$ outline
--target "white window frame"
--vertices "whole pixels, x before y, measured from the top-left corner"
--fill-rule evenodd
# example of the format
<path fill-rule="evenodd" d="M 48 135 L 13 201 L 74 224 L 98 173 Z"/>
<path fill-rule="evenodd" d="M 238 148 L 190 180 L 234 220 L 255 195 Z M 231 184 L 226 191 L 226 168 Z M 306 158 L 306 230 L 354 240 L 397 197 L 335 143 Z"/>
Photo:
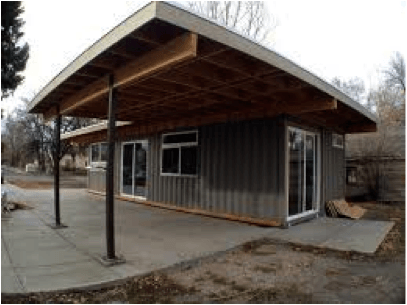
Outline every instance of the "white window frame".
<path fill-rule="evenodd" d="M 101 145 L 104 144 L 108 144 L 105 142 L 95 142 L 97 143 L 92 143 L 89 148 L 89 163 L 91 167 L 96 168 L 105 168 L 107 163 L 107 161 L 101 161 Z M 92 147 L 96 145 L 100 146 L 99 147 L 99 154 L 98 161 L 92 161 L 93 157 L 93 154 Z"/>
<path fill-rule="evenodd" d="M 344 142 L 345 140 L 343 135 L 336 133 L 332 133 L 332 146 L 337 148 L 344 149 Z M 342 144 L 338 144 L 338 138 L 342 138 Z"/>
<path fill-rule="evenodd" d="M 321 142 L 321 136 L 320 132 L 314 131 L 310 131 L 301 127 L 294 126 L 288 125 L 285 131 L 286 133 L 286 139 L 285 158 L 286 156 L 285 165 L 285 178 L 286 214 L 286 221 L 290 222 L 291 221 L 305 217 L 311 215 L 317 214 L 320 210 L 321 190 L 322 173 Z M 317 164 L 316 169 L 314 165 L 314 177 L 316 177 L 315 182 L 316 184 L 314 190 L 315 201 L 315 205 L 313 209 L 306 211 L 293 215 L 289 216 L 289 183 L 290 167 L 289 134 L 290 130 L 299 130 L 305 135 L 310 135 L 315 136 L 314 148 L 316 149 L 314 151 L 315 155 Z M 304 197 L 305 190 L 305 186 L 302 191 Z"/>
<path fill-rule="evenodd" d="M 174 132 L 166 133 L 161 135 L 161 146 L 160 167 L 160 176 L 164 176 L 187 177 L 194 178 L 198 177 L 199 173 L 199 169 L 197 167 L 197 174 L 194 175 L 184 174 L 181 173 L 181 147 L 190 147 L 194 146 L 198 147 L 198 130 L 187 130 L 189 131 Z M 164 173 L 162 172 L 163 166 L 162 167 L 164 149 L 169 149 L 172 148 L 178 148 L 179 150 L 179 158 L 178 173 Z M 195 133 L 196 135 L 196 142 L 174 143 L 164 143 L 164 137 L 170 135 L 183 134 L 187 134 L 190 133 Z"/>
<path fill-rule="evenodd" d="M 147 199 L 148 189 L 146 186 L 146 192 L 145 196 L 134 195 L 134 168 L 136 163 L 135 156 L 135 147 L 133 147 L 132 160 L 132 195 L 123 192 L 123 164 L 124 150 L 124 146 L 127 144 L 134 144 L 141 143 L 141 145 L 144 141 L 147 145 L 148 149 L 150 149 L 150 143 L 148 139 L 141 139 L 139 140 L 135 140 L 123 142 L 121 144 L 121 150 L 120 177 L 120 193 L 122 196 L 137 199 L 135 200 L 146 201 Z M 147 182 L 149 178 L 148 174 L 149 166 L 149 155 L 147 152 L 146 164 Z"/>

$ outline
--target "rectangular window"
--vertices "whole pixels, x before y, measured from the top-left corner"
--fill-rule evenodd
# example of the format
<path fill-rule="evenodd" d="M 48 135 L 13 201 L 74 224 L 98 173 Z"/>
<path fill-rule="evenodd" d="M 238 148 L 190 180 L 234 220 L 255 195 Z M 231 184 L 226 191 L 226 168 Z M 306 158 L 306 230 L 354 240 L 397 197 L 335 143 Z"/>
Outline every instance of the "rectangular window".
<path fill-rule="evenodd" d="M 347 184 L 352 185 L 358 185 L 359 180 L 358 177 L 358 169 L 357 167 L 349 166 L 351 167 L 347 167 L 346 170 Z"/>
<path fill-rule="evenodd" d="M 91 162 L 94 163 L 92 162 L 97 162 L 99 161 L 100 151 L 100 145 L 98 144 L 93 144 L 91 147 Z"/>
<path fill-rule="evenodd" d="M 162 173 L 167 173 L 178 174 L 179 172 L 179 148 L 167 148 L 162 150 Z"/>
<path fill-rule="evenodd" d="M 181 147 L 181 174 L 186 175 L 196 175 L 197 173 L 197 146 L 191 146 L 189 147 Z"/>
<path fill-rule="evenodd" d="M 171 134 L 165 135 L 163 137 L 163 144 L 184 144 L 191 143 L 196 144 L 197 142 L 197 134 L 194 130 L 194 132 L 182 133 Z"/>
<path fill-rule="evenodd" d="M 90 155 L 91 165 L 96 167 L 101 166 L 105 166 L 107 161 L 108 147 L 107 143 L 96 143 L 91 145 L 91 151 L 90 149 L 91 157 Z"/>
<path fill-rule="evenodd" d="M 190 131 L 186 132 L 181 132 L 162 135 L 162 156 L 161 173 L 166 175 L 185 176 L 196 176 L 198 173 L 198 131 Z"/>
<path fill-rule="evenodd" d="M 101 143 L 100 146 L 100 161 L 103 162 L 107 162 L 108 148 L 108 144 L 106 143 Z"/>
<path fill-rule="evenodd" d="M 335 147 L 343 149 L 344 147 L 344 136 L 339 134 L 333 133 L 332 137 L 333 143 L 332 142 L 333 147 Z"/>

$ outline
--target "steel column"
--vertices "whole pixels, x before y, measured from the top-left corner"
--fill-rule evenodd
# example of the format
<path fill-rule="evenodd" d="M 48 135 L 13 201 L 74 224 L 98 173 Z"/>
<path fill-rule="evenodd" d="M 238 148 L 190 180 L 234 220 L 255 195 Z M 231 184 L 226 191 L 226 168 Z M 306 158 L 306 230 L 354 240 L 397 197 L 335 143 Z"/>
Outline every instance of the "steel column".
<path fill-rule="evenodd" d="M 108 156 L 106 174 L 106 233 L 107 255 L 107 260 L 113 260 L 116 258 L 115 253 L 114 224 L 114 164 L 115 142 L 116 116 L 116 102 L 117 104 L 116 93 L 114 87 L 114 79 L 113 75 L 109 75 L 109 90 L 108 113 L 108 132 L 107 136 L 108 142 Z"/>
<path fill-rule="evenodd" d="M 54 194 L 55 216 L 55 226 L 57 227 L 61 226 L 60 215 L 60 180 L 59 182 L 60 174 L 60 169 L 59 171 L 60 165 L 60 138 L 61 120 L 61 116 L 59 112 L 59 106 L 57 106 L 57 112 L 58 114 L 55 121 L 55 136 L 56 146 L 54 158 Z"/>

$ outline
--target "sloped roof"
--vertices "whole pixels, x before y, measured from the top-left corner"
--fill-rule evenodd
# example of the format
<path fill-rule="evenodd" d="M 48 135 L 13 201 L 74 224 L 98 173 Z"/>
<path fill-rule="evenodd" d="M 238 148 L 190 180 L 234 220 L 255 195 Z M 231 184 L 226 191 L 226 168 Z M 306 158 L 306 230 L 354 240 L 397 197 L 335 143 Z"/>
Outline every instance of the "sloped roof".
<path fill-rule="evenodd" d="M 185 117 L 194 121 L 205 117 L 211 120 L 225 120 L 231 116 L 238 117 L 251 117 L 294 113 L 311 122 L 318 121 L 333 128 L 339 127 L 344 133 L 365 131 L 375 129 L 376 117 L 361 105 L 328 83 L 272 50 L 234 31 L 174 3 L 162 2 L 151 2 L 128 18 L 99 40 L 79 56 L 41 90 L 28 106 L 30 112 L 54 115 L 59 112 L 64 115 L 107 118 L 108 76 L 114 74 L 119 77 L 127 72 L 125 81 L 113 84 L 119 89 L 120 108 L 117 114 L 119 120 L 130 121 L 141 126 L 162 122 L 168 118 L 172 124 Z M 323 108 L 318 108 L 321 103 L 330 99 L 336 101 Z M 315 113 L 304 113 L 310 106 Z M 159 58 L 164 56 L 163 62 L 159 65 Z M 178 52 L 177 45 L 185 48 Z M 145 73 L 133 74 L 142 69 Z"/>

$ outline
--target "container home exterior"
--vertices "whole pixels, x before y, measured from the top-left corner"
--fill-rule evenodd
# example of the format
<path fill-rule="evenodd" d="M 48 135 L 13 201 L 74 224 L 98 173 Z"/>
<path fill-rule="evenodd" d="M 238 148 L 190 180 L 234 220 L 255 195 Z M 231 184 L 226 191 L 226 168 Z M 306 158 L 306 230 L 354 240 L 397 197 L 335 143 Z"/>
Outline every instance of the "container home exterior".
<path fill-rule="evenodd" d="M 107 119 L 109 123 L 104 123 L 62 135 L 63 140 L 90 144 L 89 191 L 107 193 L 107 218 L 112 212 L 112 195 L 157 206 L 268 225 L 283 226 L 324 213 L 324 204 L 327 200 L 345 198 L 345 184 L 344 134 L 376 131 L 376 118 L 360 105 L 329 84 L 271 50 L 218 24 L 174 4 L 153 1 L 127 19 L 84 52 L 41 91 L 30 104 L 30 111 L 50 119 L 61 115 Z"/>
<path fill-rule="evenodd" d="M 177 207 L 195 211 L 205 211 L 220 217 L 236 216 L 255 221 L 263 220 L 265 224 L 286 225 L 299 220 L 324 214 L 324 202 L 333 199 L 343 199 L 345 195 L 345 168 L 343 136 L 330 129 L 303 124 L 294 118 L 282 115 L 274 118 L 236 121 L 185 128 L 180 128 L 146 136 L 131 135 L 116 143 L 116 153 L 115 194 L 121 198 L 163 203 L 171 207 Z M 104 193 L 106 188 L 106 173 L 104 169 L 106 157 L 106 144 L 98 142 L 90 144 L 89 190 L 98 193 Z M 341 146 L 332 140 L 340 138 Z"/>

